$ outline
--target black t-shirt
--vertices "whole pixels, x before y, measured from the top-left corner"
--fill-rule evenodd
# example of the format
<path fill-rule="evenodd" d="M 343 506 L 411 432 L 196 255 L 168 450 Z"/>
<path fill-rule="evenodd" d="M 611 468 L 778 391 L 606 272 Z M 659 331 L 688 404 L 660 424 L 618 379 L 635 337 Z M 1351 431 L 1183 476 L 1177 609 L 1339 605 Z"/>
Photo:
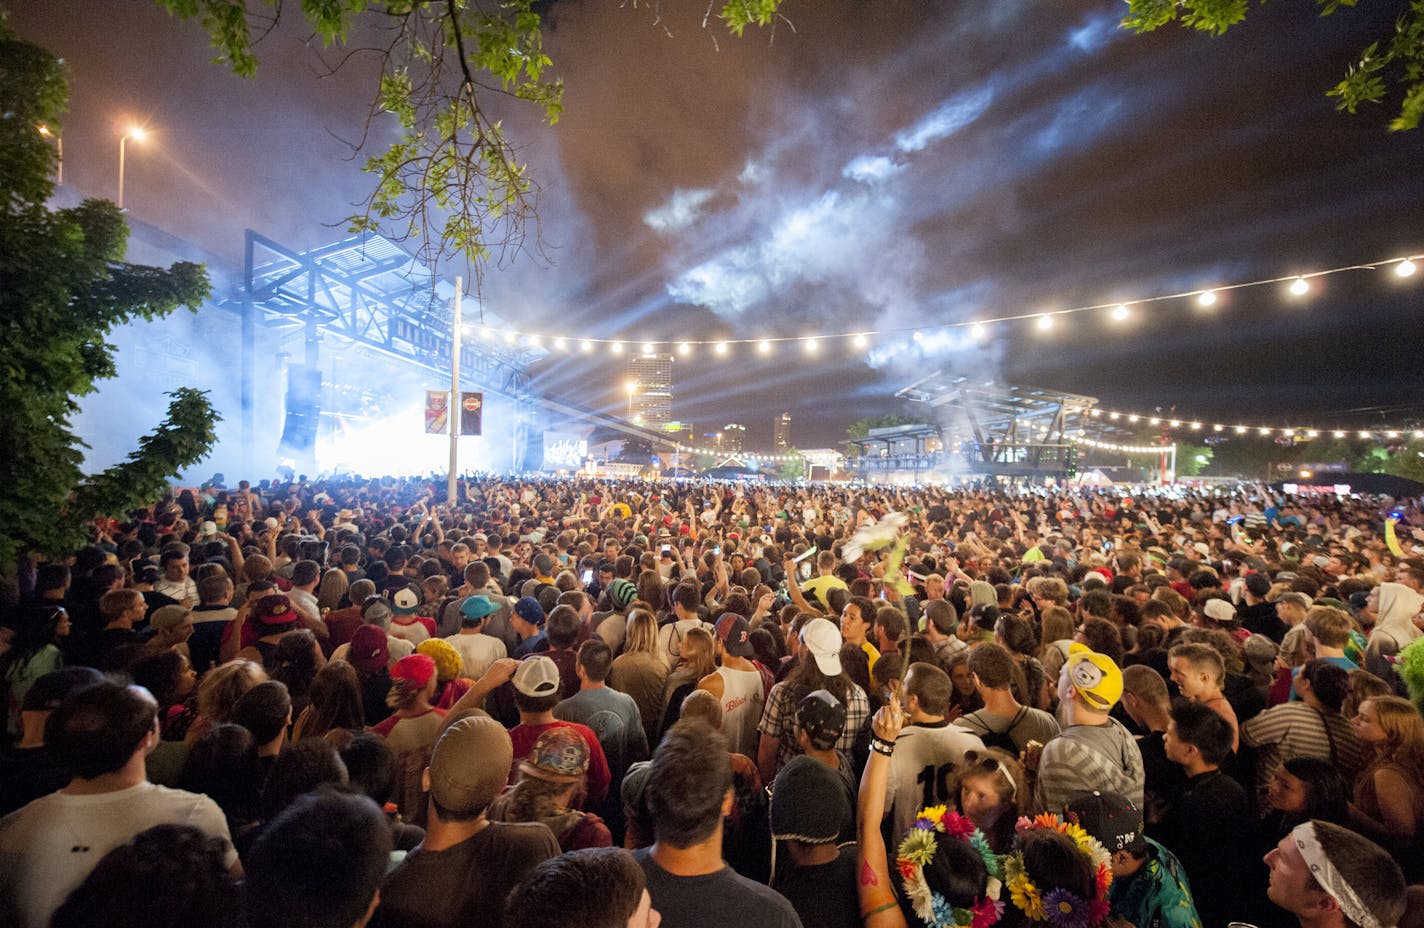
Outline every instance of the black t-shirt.
<path fill-rule="evenodd" d="M 660 914 L 664 928 L 703 928 L 711 924 L 732 925 L 742 928 L 802 928 L 802 923 L 792 905 L 785 897 L 766 886 L 744 878 L 727 866 L 712 874 L 689 877 L 675 876 L 662 869 L 651 857 L 651 849 L 645 848 L 634 851 L 634 857 L 644 869 L 652 905 Z M 859 912 L 854 905 L 850 911 Z"/>
<path fill-rule="evenodd" d="M 856 881 L 856 847 L 849 846 L 841 848 L 838 858 L 828 863 L 804 867 L 796 867 L 778 861 L 778 879 L 775 889 L 791 903 L 803 925 L 818 928 L 861 928 Z"/>
<path fill-rule="evenodd" d="M 549 827 L 539 823 L 490 823 L 477 834 L 443 851 L 428 851 L 418 847 L 390 874 L 381 888 L 381 902 L 370 924 L 375 928 L 496 928 L 502 925 L 506 897 L 537 863 L 560 855 L 560 849 Z"/>
<path fill-rule="evenodd" d="M 1234 780 L 1217 769 L 1189 778 L 1157 827 L 1148 826 L 1147 833 L 1174 853 L 1185 869 L 1204 928 L 1221 928 L 1241 914 L 1243 901 L 1248 895 L 1246 884 L 1255 845 L 1254 822 L 1249 810 L 1245 790 Z"/>

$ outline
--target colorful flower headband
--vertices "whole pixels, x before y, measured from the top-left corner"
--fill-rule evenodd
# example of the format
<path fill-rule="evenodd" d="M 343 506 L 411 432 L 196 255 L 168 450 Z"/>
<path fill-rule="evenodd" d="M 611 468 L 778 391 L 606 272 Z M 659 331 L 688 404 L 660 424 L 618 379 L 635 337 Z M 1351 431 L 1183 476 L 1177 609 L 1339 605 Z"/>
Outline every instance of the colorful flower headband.
<path fill-rule="evenodd" d="M 915 913 L 933 928 L 991 928 L 1002 915 L 1004 904 L 998 900 L 1002 884 L 1003 870 L 1000 858 L 994 854 L 983 833 L 965 816 L 939 805 L 921 809 L 898 848 L 897 864 L 906 894 L 912 902 Z M 932 892 L 924 877 L 923 868 L 933 860 L 938 847 L 938 833 L 969 843 L 984 861 L 989 877 L 985 896 L 969 908 L 952 907 L 941 893 Z"/>
<path fill-rule="evenodd" d="M 1108 890 L 1112 880 L 1110 855 L 1100 842 L 1077 825 L 1061 821 L 1056 814 L 1039 814 L 1031 820 L 1022 816 L 1014 826 L 1017 836 L 1038 828 L 1051 829 L 1070 838 L 1093 865 L 1096 896 L 1090 901 L 1085 901 L 1070 891 L 1060 888 L 1042 894 L 1026 872 L 1022 851 L 1016 851 L 1004 858 L 1004 869 L 1012 901 L 1032 922 L 1045 922 L 1054 928 L 1093 928 L 1103 923 L 1109 914 Z"/>

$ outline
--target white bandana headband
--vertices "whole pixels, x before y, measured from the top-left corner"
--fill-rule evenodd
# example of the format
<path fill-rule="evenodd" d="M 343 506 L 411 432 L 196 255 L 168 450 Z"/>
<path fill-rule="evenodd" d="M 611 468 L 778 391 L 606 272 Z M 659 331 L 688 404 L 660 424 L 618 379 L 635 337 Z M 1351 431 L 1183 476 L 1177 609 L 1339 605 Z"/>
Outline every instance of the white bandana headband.
<path fill-rule="evenodd" d="M 1313 822 L 1306 822 L 1296 827 L 1291 833 L 1291 839 L 1296 845 L 1310 869 L 1311 874 L 1327 894 L 1334 898 L 1347 918 L 1362 928 L 1385 928 L 1364 904 L 1354 890 L 1329 860 L 1318 840 Z"/>

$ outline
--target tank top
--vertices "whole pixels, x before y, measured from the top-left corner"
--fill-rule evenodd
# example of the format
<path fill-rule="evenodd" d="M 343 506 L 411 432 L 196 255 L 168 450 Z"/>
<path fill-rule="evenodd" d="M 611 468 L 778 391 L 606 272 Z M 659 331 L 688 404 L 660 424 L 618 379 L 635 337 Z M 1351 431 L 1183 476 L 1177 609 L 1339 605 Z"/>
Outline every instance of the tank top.
<path fill-rule="evenodd" d="M 723 730 L 729 740 L 729 751 L 755 757 L 757 739 L 757 728 L 764 707 L 765 693 L 762 676 L 758 670 L 739 670 L 720 667 L 716 671 L 723 681 L 723 694 L 721 698 L 724 719 Z"/>

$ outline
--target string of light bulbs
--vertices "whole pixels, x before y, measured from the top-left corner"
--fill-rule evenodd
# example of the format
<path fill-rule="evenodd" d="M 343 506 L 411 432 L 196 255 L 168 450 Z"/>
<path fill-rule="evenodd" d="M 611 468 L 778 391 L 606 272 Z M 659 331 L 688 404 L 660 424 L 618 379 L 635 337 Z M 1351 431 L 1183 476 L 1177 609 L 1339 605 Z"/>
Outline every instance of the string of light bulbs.
<path fill-rule="evenodd" d="M 813 334 L 714 339 L 642 340 L 619 338 L 548 336 L 493 326 L 467 325 L 467 332 L 494 343 L 502 340 L 507 347 L 591 354 L 600 350 L 616 355 L 638 350 L 645 354 L 673 353 L 685 357 L 709 348 L 715 356 L 726 356 L 736 348 L 752 346 L 759 355 L 771 355 L 778 346 L 798 345 L 805 354 L 816 354 L 824 343 L 850 343 L 854 348 L 867 349 L 875 338 L 908 336 L 918 343 L 929 333 L 967 330 L 975 341 L 986 338 L 992 326 L 1032 320 L 1039 331 L 1051 330 L 1060 318 L 1086 313 L 1105 312 L 1113 322 L 1124 322 L 1132 317 L 1134 307 L 1179 300 L 1194 300 L 1199 307 L 1210 308 L 1218 303 L 1220 294 L 1243 289 L 1284 284 L 1290 297 L 1300 299 L 1312 293 L 1312 281 L 1341 273 L 1391 268 L 1398 278 L 1413 278 L 1424 255 L 1420 253 L 1287 276 L 1227 284 L 1124 301 L 1021 313 L 934 325 Z"/>
<path fill-rule="evenodd" d="M 1273 436 L 1314 440 L 1325 435 L 1338 439 L 1354 437 L 1365 440 L 1377 440 L 1424 439 L 1424 428 L 1328 429 L 1297 426 L 1255 426 L 1242 424 L 1208 423 L 1202 421 L 1146 415 L 1094 408 L 1087 413 L 1090 418 L 1173 429 L 1187 429 L 1193 432 L 1209 431 L 1214 434 Z"/>
<path fill-rule="evenodd" d="M 1178 449 L 1175 443 L 1159 445 L 1124 445 L 1100 441 L 1082 436 L 1070 438 L 1071 441 L 1097 449 L 1132 454 L 1158 454 L 1166 452 L 1174 452 Z"/>

